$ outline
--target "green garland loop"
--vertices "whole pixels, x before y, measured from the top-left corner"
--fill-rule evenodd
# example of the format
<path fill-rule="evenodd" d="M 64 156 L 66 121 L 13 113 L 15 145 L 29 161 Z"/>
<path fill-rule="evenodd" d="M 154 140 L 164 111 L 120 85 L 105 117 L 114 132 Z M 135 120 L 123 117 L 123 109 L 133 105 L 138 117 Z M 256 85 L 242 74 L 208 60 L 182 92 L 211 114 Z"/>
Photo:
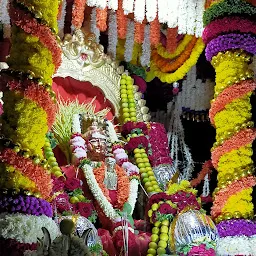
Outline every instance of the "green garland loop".
<path fill-rule="evenodd" d="M 256 7 L 249 3 L 241 0 L 225 0 L 223 1 L 213 5 L 204 12 L 203 19 L 204 26 L 206 26 L 214 20 L 221 17 L 235 15 L 246 15 L 250 16 L 255 19 L 256 13 Z"/>

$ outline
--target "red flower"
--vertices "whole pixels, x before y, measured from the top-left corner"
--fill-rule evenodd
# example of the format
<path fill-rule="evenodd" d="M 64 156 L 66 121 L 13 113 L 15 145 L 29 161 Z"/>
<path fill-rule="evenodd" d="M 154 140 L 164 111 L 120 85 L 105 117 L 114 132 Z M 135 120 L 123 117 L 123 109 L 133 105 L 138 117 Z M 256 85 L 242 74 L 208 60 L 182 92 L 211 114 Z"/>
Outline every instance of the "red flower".
<path fill-rule="evenodd" d="M 76 204 L 75 207 L 76 209 L 74 210 L 78 213 L 80 213 L 80 215 L 86 218 L 90 217 L 92 215 L 93 207 L 91 203 L 81 202 L 80 202 Z"/>
<path fill-rule="evenodd" d="M 127 152 L 132 152 L 133 150 L 142 146 L 143 148 L 147 149 L 148 147 L 149 142 L 147 138 L 144 136 L 138 136 L 140 137 L 135 137 L 130 139 L 130 140 L 125 146 L 125 150 L 129 151 Z"/>
<path fill-rule="evenodd" d="M 138 128 L 136 129 L 141 129 L 144 135 L 147 135 L 148 134 L 148 130 L 147 125 L 143 122 L 137 122 L 137 123 L 129 121 L 130 122 L 125 123 L 122 127 L 122 135 L 125 136 L 131 133 L 132 130 Z"/>
<path fill-rule="evenodd" d="M 158 210 L 161 214 L 175 214 L 177 210 L 172 207 L 168 204 L 166 203 L 162 203 L 164 204 L 161 204 Z"/>
<path fill-rule="evenodd" d="M 66 180 L 65 187 L 66 189 L 72 191 L 81 187 L 80 180 L 76 178 L 70 178 Z"/>

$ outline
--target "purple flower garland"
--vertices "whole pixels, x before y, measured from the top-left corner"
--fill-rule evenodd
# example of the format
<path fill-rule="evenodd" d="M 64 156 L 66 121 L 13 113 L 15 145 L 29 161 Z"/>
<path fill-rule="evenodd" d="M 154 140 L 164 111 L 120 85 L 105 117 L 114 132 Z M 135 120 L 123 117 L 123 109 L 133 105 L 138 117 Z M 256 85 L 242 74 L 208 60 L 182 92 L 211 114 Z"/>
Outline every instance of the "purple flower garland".
<path fill-rule="evenodd" d="M 256 42 L 256 37 L 250 34 L 242 34 L 232 33 L 230 34 L 222 35 L 210 41 L 210 42 L 207 46 L 205 52 L 207 61 L 211 61 L 212 57 L 216 55 L 220 52 L 223 52 L 228 50 L 237 49 L 242 49 L 254 55 L 256 54 L 256 46 L 255 48 Z"/>
<path fill-rule="evenodd" d="M 52 218 L 53 214 L 52 209 L 50 203 L 42 199 L 31 196 L 21 195 L 12 196 L 8 195 L 1 195 L 0 198 L 0 212 L 17 213 L 21 213 L 34 215 L 36 216 L 45 215 Z"/>
<path fill-rule="evenodd" d="M 250 221 L 251 220 L 239 219 L 233 219 L 229 220 L 223 221 L 217 225 L 218 232 L 220 237 L 233 236 L 241 236 L 245 235 L 245 236 L 249 237 L 253 235 L 256 235 L 256 222 Z"/>

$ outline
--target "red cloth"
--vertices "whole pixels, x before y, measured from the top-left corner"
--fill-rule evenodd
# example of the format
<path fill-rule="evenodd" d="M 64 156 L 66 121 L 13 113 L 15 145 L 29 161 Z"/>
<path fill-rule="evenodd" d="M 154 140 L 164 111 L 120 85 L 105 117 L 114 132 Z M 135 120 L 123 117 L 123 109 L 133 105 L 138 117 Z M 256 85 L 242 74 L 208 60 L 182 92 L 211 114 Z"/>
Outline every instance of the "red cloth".
<path fill-rule="evenodd" d="M 112 106 L 110 102 L 106 99 L 105 98 L 102 92 L 98 87 L 94 86 L 89 82 L 82 82 L 74 79 L 70 77 L 63 78 L 59 77 L 57 77 L 53 79 L 53 89 L 55 92 L 57 96 L 59 96 L 66 101 L 69 100 L 73 101 L 77 99 L 78 99 L 79 103 L 87 103 L 91 101 L 95 96 L 96 98 L 94 102 L 94 103 L 96 107 L 96 111 L 98 111 L 102 110 L 106 108 L 110 108 L 110 111 L 107 117 L 108 120 L 112 120 L 114 115 L 114 111 Z"/>
<path fill-rule="evenodd" d="M 98 234 L 100 237 L 102 242 L 103 248 L 108 254 L 109 255 L 114 256 L 118 255 L 116 253 L 116 250 L 113 243 L 112 238 L 108 230 L 104 229 L 98 229 Z"/>

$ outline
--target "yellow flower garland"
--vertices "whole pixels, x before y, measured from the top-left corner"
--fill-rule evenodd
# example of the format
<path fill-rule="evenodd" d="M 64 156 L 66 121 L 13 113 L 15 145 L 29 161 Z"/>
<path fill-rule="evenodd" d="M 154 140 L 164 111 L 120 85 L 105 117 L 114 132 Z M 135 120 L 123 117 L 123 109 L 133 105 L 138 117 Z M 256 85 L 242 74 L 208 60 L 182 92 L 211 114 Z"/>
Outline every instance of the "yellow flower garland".
<path fill-rule="evenodd" d="M 223 136 L 234 129 L 234 127 L 239 127 L 244 123 L 248 122 L 251 118 L 252 117 L 250 99 L 251 93 L 249 93 L 238 99 L 233 100 L 232 102 L 226 105 L 225 109 L 224 109 L 216 114 L 214 118 L 216 130 L 216 141 L 218 142 L 221 140 L 223 140 Z"/>
<path fill-rule="evenodd" d="M 28 178 L 24 176 L 23 175 L 21 172 L 17 171 L 14 167 L 7 165 L 0 164 L 0 187 L 3 189 L 12 189 L 17 191 L 18 190 L 24 190 L 32 192 L 32 193 L 37 192 L 35 183 Z"/>
<path fill-rule="evenodd" d="M 32 71 L 36 75 L 34 76 L 38 78 L 42 77 L 44 82 L 50 84 L 52 83 L 52 78 L 51 78 L 55 68 L 52 62 L 52 55 L 50 51 L 42 45 L 38 38 L 27 34 L 17 27 L 13 26 L 12 31 L 15 37 L 12 43 L 12 47 L 10 53 L 10 58 L 8 59 L 8 63 L 11 68 L 17 70 L 24 72 Z"/>
<path fill-rule="evenodd" d="M 11 138 L 15 143 L 19 143 L 22 149 L 29 149 L 32 154 L 35 155 L 37 154 L 41 157 L 43 157 L 41 148 L 44 146 L 45 140 L 45 135 L 48 129 L 47 122 L 47 117 L 46 113 L 42 108 L 38 107 L 36 103 L 28 99 L 23 98 L 18 94 L 9 91 L 4 94 L 5 108 L 3 119 L 3 125 L 2 130 L 6 137 Z M 4 116 L 8 116 L 8 121 L 5 120 Z"/>
<path fill-rule="evenodd" d="M 168 53 L 170 52 L 166 51 L 166 48 L 161 45 L 163 44 L 158 45 L 157 48 L 157 53 L 162 57 L 168 59 L 173 59 L 178 56 L 184 51 L 186 47 L 193 38 L 193 36 L 191 35 L 185 35 L 181 42 L 177 47 L 174 53 Z"/>
<path fill-rule="evenodd" d="M 253 211 L 253 206 L 251 194 L 252 194 L 252 188 L 247 188 L 249 189 L 245 189 L 239 192 L 234 195 L 230 196 L 225 205 L 223 208 L 223 212 L 230 212 L 233 216 L 235 212 L 237 212 L 239 205 L 239 212 L 243 215 L 247 214 L 250 215 Z"/>
<path fill-rule="evenodd" d="M 162 82 L 170 83 L 169 84 L 179 80 L 183 78 L 188 72 L 196 63 L 199 57 L 203 51 L 205 46 L 201 38 L 200 37 L 197 41 L 195 46 L 190 56 L 179 69 L 172 73 L 164 73 L 160 71 L 156 64 L 152 61 L 151 62 L 150 70 L 147 74 L 146 82 L 150 82 L 154 77 L 158 77 Z"/>
<path fill-rule="evenodd" d="M 20 2 L 22 2 L 27 6 L 29 5 L 33 11 L 36 17 L 40 18 L 45 21 L 47 22 L 47 27 L 48 25 L 51 29 L 55 30 L 56 34 L 58 31 L 58 26 L 57 19 L 58 11 L 59 1 L 45 0 L 39 0 L 41 1 L 36 0 L 32 0 L 26 1 L 28 0 L 24 0 Z"/>
<path fill-rule="evenodd" d="M 230 151 L 232 152 L 227 153 L 220 157 L 218 164 L 218 180 L 225 179 L 227 175 L 232 175 L 236 172 L 240 172 L 238 171 L 243 170 L 247 167 L 253 165 L 252 156 L 253 152 L 251 143 L 249 145 L 241 147 L 238 149 Z"/>

